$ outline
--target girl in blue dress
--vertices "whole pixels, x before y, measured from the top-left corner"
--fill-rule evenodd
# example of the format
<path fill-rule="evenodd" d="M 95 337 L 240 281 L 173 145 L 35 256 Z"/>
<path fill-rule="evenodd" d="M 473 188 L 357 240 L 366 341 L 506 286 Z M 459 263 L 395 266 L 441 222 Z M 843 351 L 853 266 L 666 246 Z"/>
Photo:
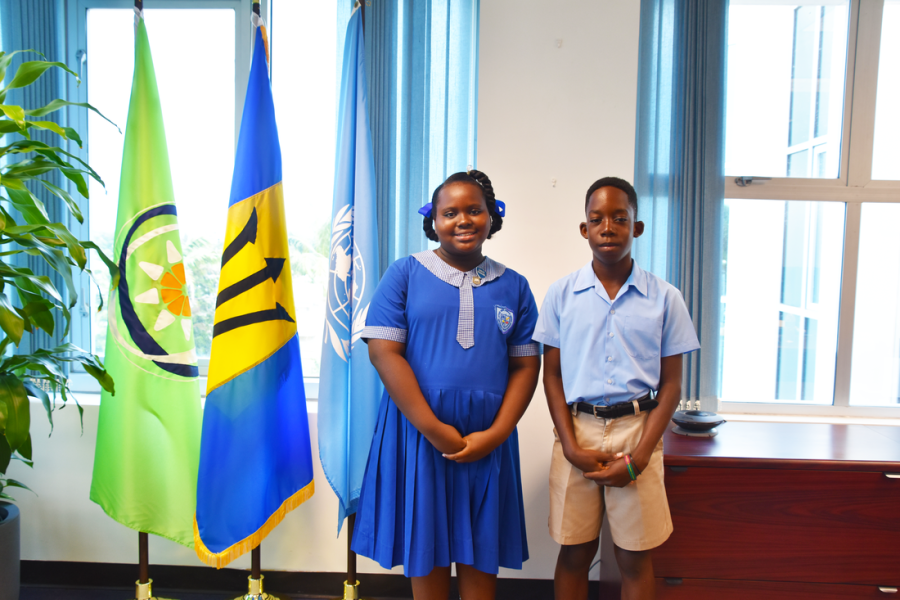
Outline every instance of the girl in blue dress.
<path fill-rule="evenodd" d="M 423 208 L 425 234 L 441 246 L 395 261 L 384 274 L 371 304 L 362 336 L 368 343 L 369 355 L 385 386 L 359 500 L 352 549 L 388 568 L 402 564 L 416 600 L 448 599 L 451 563 L 455 562 L 462 600 L 494 599 L 498 567 L 519 568 L 528 557 L 516 425 L 534 394 L 540 366 L 539 346 L 531 341 L 538 311 L 525 277 L 482 255 L 482 244 L 502 227 L 503 204 L 495 199 L 491 182 L 483 172 L 455 173 L 435 190 L 431 203 Z"/>

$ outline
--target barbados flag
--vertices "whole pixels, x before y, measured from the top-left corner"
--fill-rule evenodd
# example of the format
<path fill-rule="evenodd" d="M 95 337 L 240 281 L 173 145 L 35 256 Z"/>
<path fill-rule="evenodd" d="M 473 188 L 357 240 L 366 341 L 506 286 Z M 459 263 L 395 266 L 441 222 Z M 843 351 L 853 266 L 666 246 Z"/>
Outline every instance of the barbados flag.
<path fill-rule="evenodd" d="M 256 547 L 287 513 L 314 495 L 311 449 L 293 297 L 283 201 L 281 156 L 268 73 L 264 26 L 257 29 L 235 163 L 216 306 L 205 409 L 203 419 L 194 532 L 195 549 L 200 559 L 218 569 Z"/>

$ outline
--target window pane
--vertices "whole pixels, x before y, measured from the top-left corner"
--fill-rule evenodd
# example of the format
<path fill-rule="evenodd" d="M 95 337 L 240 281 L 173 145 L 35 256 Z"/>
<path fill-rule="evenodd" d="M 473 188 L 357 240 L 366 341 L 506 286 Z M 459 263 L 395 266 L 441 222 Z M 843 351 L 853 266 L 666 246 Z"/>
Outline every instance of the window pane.
<path fill-rule="evenodd" d="M 865 203 L 862 207 L 852 352 L 850 401 L 851 405 L 897 406 L 900 402 L 900 238 L 895 231 L 900 218 L 900 205 Z"/>
<path fill-rule="evenodd" d="M 758 0 L 732 0 L 729 9 L 725 172 L 730 175 L 746 175 L 835 179 L 839 175 L 849 4 L 848 0 L 820 0 L 816 2 L 787 4 L 779 2 L 762 3 Z"/>
<path fill-rule="evenodd" d="M 235 15 L 233 10 L 144 9 L 161 101 L 189 287 L 195 346 L 198 357 L 209 357 L 221 251 L 234 156 Z M 87 15 L 88 101 L 125 129 L 132 81 L 134 48 L 134 14 L 132 9 L 90 9 Z M 124 136 L 91 112 L 89 119 L 89 162 L 106 181 L 107 191 L 91 180 L 90 236 L 111 255 L 116 217 Z M 98 312 L 99 296 L 96 288 L 92 296 L 93 312 L 92 332 L 94 353 L 104 354 L 106 338 L 106 310 Z M 95 269 L 105 299 L 109 284 L 104 268 Z"/>
<path fill-rule="evenodd" d="M 740 200 L 726 200 L 724 225 L 726 233 L 724 250 L 725 288 L 723 304 L 721 397 L 724 401 L 832 404 L 833 397 L 843 245 L 845 204 L 841 203 Z"/>
<path fill-rule="evenodd" d="M 330 244 L 335 152 L 337 87 L 336 72 L 337 37 L 335 4 L 330 2 L 278 2 L 273 4 L 272 84 L 282 152 L 284 192 L 298 330 L 304 377 L 318 377 L 323 340 Z"/>
<path fill-rule="evenodd" d="M 900 135 L 900 79 L 900 4 L 900 0 L 885 0 L 883 18 L 876 103 L 874 145 L 872 179 L 895 180 L 900 179 L 900 146 L 896 143 Z"/>

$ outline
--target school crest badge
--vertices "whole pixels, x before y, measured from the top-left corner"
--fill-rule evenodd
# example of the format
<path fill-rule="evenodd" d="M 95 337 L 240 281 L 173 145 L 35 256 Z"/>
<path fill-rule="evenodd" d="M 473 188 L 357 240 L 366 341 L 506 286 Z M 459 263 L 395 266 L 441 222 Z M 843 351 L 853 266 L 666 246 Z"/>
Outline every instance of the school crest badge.
<path fill-rule="evenodd" d="M 508 333 L 514 324 L 514 314 L 512 310 L 502 305 L 495 305 L 495 314 L 497 323 L 500 330 L 503 334 Z"/>

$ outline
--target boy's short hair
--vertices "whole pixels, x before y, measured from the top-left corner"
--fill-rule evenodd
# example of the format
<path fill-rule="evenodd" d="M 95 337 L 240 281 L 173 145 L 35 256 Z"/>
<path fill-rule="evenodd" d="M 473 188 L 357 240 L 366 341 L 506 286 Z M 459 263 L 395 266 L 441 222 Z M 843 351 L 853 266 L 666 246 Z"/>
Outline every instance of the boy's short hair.
<path fill-rule="evenodd" d="M 632 185 L 627 181 L 617 177 L 604 177 L 594 182 L 587 191 L 585 201 L 585 212 L 589 204 L 591 195 L 597 190 L 603 187 L 613 187 L 622 191 L 627 195 L 628 201 L 633 209 L 635 222 L 637 220 L 638 210 L 638 200 L 636 192 Z"/>

